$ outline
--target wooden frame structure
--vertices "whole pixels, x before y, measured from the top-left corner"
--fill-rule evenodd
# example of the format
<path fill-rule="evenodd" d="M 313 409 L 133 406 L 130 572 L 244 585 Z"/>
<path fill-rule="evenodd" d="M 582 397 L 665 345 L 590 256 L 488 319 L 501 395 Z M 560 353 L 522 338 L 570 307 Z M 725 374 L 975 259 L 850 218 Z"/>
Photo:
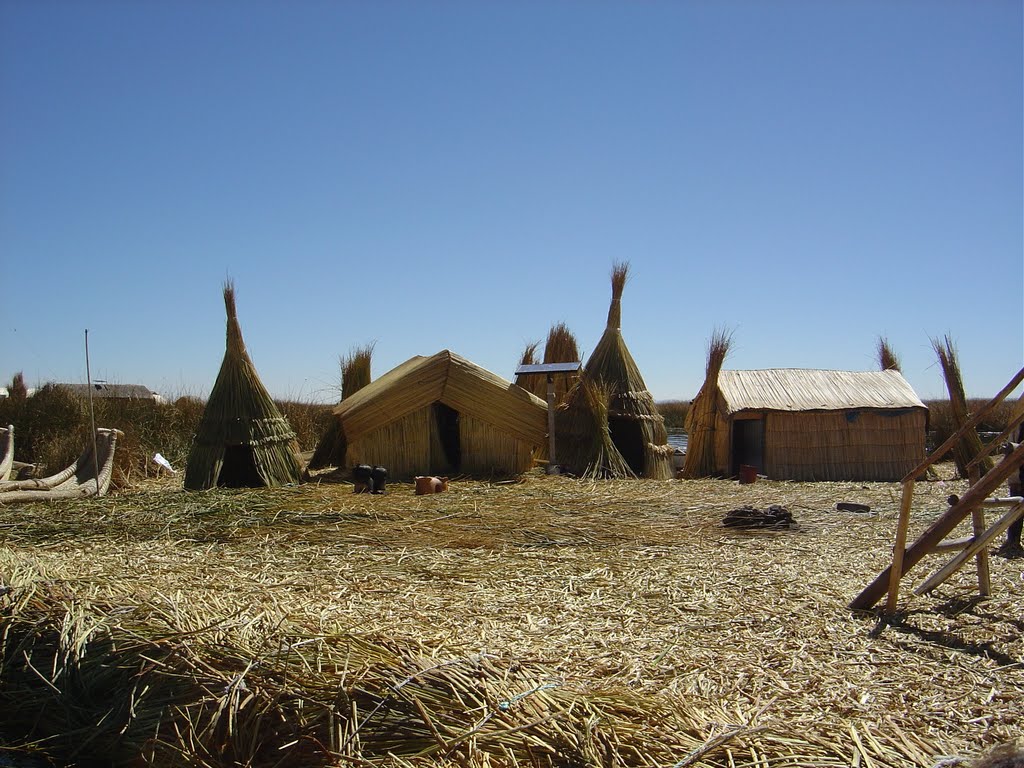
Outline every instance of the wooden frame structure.
<path fill-rule="evenodd" d="M 979 591 L 983 596 L 990 593 L 987 545 L 1024 512 L 1024 497 L 990 498 L 993 493 L 1024 464 L 1024 443 L 1009 453 L 990 471 L 979 477 L 979 462 L 1007 440 L 1024 418 L 1024 394 L 1018 401 L 1007 428 L 988 445 L 968 466 L 970 486 L 967 492 L 925 530 L 911 546 L 906 545 L 915 482 L 927 469 L 945 456 L 967 430 L 974 429 L 977 424 L 1024 381 L 1023 367 L 998 394 L 975 413 L 952 435 L 902 479 L 902 495 L 891 566 L 878 575 L 849 605 L 852 610 L 869 610 L 887 593 L 886 614 L 896 612 L 900 582 L 905 574 L 929 553 L 952 549 L 962 550 L 949 563 L 931 576 L 914 591 L 920 595 L 935 588 L 973 557 L 977 564 Z M 973 535 L 965 539 L 944 542 L 945 537 L 969 515 L 972 519 Z M 984 512 L 986 507 L 1008 508 L 1007 512 L 990 527 L 986 527 Z"/>

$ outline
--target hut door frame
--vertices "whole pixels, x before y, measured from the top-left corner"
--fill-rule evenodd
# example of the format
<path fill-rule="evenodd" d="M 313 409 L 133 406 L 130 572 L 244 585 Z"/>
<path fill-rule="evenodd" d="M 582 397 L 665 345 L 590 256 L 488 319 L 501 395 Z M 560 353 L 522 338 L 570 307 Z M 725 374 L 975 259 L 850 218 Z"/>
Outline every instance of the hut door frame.
<path fill-rule="evenodd" d="M 765 473 L 765 446 L 764 442 L 765 428 L 765 420 L 761 413 L 743 418 L 733 418 L 731 440 L 732 444 L 730 472 L 734 475 L 738 474 L 740 465 L 748 465 L 756 467 L 758 473 Z"/>

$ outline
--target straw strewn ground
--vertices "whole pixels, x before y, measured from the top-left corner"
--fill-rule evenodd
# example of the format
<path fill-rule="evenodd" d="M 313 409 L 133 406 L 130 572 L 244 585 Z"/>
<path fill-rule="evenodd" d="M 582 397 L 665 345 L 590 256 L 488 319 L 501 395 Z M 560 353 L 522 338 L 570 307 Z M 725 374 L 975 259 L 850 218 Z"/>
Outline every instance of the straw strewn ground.
<path fill-rule="evenodd" d="M 300 627 L 311 637 L 341 634 L 373 639 L 438 662 L 487 657 L 500 670 L 528 668 L 537 684 L 519 689 L 524 699 L 552 695 L 551 701 L 600 715 L 606 735 L 599 763 L 640 765 L 932 765 L 943 755 L 971 755 L 1016 736 L 1024 715 L 1023 564 L 992 558 L 993 598 L 976 602 L 971 569 L 967 569 L 927 598 L 909 591 L 933 568 L 923 567 L 905 582 L 902 615 L 882 632 L 875 617 L 851 614 L 846 605 L 888 562 L 899 499 L 898 484 L 760 482 L 744 486 L 721 480 L 580 482 L 533 473 L 522 483 L 453 482 L 447 494 L 414 497 L 411 485 L 390 485 L 387 496 L 354 495 L 346 484 L 186 494 L 166 482 L 99 500 L 0 509 L 0 580 L 20 594 L 33 584 L 72 595 L 108 617 L 148 607 L 185 631 L 221 621 L 217 643 L 245 646 Z M 797 530 L 744 532 L 720 527 L 724 513 L 743 505 L 786 505 L 800 524 Z M 928 526 L 961 482 L 918 483 L 911 536 Z M 531 762 L 508 745 L 488 755 L 498 764 Z M 440 759 L 458 738 L 453 730 L 438 735 L 429 759 Z M 872 505 L 868 515 L 835 512 L 839 500 Z M 351 762 L 377 759 L 339 737 Z M 301 698 L 303 679 L 299 674 L 288 690 Z"/>

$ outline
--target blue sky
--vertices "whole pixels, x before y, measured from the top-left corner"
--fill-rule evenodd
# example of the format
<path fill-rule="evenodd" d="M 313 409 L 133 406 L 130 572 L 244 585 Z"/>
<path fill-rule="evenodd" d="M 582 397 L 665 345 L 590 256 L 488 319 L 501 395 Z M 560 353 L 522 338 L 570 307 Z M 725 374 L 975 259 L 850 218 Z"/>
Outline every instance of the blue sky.
<path fill-rule="evenodd" d="M 588 355 L 604 330 L 612 263 L 628 259 L 633 271 L 623 299 L 623 334 L 656 399 L 690 399 L 702 383 L 707 339 L 717 326 L 734 332 L 728 368 L 874 369 L 877 337 L 888 337 L 919 396 L 945 395 L 930 339 L 950 334 L 956 343 L 969 395 L 992 396 L 1024 363 L 1024 207 L 1022 3 L 990 1 L 554 2 L 71 2 L 0 0 L 0 382 L 22 370 L 29 384 L 85 380 L 83 336 L 88 327 L 93 378 L 147 385 L 168 395 L 208 393 L 225 349 L 222 281 L 234 279 L 243 334 L 264 383 L 279 398 L 335 400 L 340 354 L 373 341 L 375 376 L 410 357 L 447 348 L 509 378 L 527 341 L 543 339 L 552 323 L 566 322 Z"/>

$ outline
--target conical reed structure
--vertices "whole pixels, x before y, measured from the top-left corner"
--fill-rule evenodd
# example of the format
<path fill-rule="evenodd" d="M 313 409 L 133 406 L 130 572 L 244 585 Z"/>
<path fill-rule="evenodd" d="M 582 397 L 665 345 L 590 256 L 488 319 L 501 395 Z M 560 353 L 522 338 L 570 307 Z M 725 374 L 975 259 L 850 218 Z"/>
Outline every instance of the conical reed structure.
<path fill-rule="evenodd" d="M 223 289 L 227 316 L 227 339 L 225 356 L 200 421 L 187 462 L 184 483 L 185 489 L 200 490 L 219 486 L 238 487 L 277 486 L 300 481 L 301 469 L 296 455 L 298 447 L 295 434 L 263 385 L 245 347 L 237 317 L 233 284 L 229 280 Z"/>
<path fill-rule="evenodd" d="M 583 378 L 599 384 L 608 393 L 608 427 L 612 440 L 636 476 L 654 479 L 670 479 L 672 475 L 671 457 L 674 449 L 667 444 L 667 431 L 662 418 L 621 333 L 621 297 L 628 278 L 629 263 L 619 263 L 612 268 L 612 296 L 606 328 L 585 366 Z"/>
<path fill-rule="evenodd" d="M 952 419 L 951 432 L 959 429 L 970 418 L 965 391 L 954 344 L 950 336 L 946 335 L 943 340 L 931 339 L 941 366 L 950 400 L 950 410 Z M 972 429 L 964 433 L 954 448 L 954 459 L 959 473 L 963 478 L 968 476 L 967 465 L 977 456 L 983 452 L 983 445 L 977 432 Z M 982 475 L 986 473 L 995 466 L 992 458 L 987 456 L 978 464 Z"/>
<path fill-rule="evenodd" d="M 731 343 L 731 334 L 723 329 L 715 329 L 709 341 L 705 380 L 703 385 L 688 409 L 685 424 L 688 439 L 683 474 L 687 478 L 697 478 L 713 475 L 716 469 L 715 452 L 715 413 L 718 397 L 718 379 Z"/>

